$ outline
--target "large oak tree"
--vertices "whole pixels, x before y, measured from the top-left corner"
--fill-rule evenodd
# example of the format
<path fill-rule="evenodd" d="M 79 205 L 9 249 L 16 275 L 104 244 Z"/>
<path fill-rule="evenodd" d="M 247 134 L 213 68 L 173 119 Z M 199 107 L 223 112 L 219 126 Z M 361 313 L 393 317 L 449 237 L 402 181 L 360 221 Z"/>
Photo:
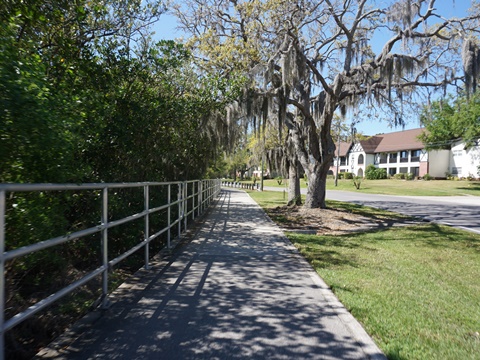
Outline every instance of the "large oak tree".
<path fill-rule="evenodd" d="M 187 0 L 177 7 L 177 14 L 185 31 L 191 35 L 190 43 L 206 68 L 227 77 L 237 71 L 250 74 L 249 90 L 229 112 L 229 116 L 254 122 L 276 116 L 280 124 L 286 124 L 296 155 L 308 177 L 307 207 L 325 207 L 325 193 L 326 175 L 334 155 L 335 146 L 331 136 L 332 118 L 337 111 L 344 113 L 349 109 L 389 107 L 395 123 L 403 123 L 405 107 L 426 96 L 425 101 L 437 91 L 445 92 L 449 84 L 474 90 L 476 86 L 478 52 L 477 48 L 478 6 L 474 7 L 471 15 L 462 19 L 452 18 L 437 11 L 435 0 L 402 0 L 382 2 L 365 0 L 344 0 L 298 1 L 224 0 L 207 1 Z M 461 73 L 462 65 L 466 72 L 466 83 Z"/>

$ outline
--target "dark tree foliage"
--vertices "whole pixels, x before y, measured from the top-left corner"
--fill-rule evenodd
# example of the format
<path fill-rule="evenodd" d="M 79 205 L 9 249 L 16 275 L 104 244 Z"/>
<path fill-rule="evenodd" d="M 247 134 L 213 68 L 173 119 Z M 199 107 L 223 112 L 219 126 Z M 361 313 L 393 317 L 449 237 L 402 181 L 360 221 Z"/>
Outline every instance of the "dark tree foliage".
<path fill-rule="evenodd" d="M 223 99 L 228 80 L 196 73 L 191 55 L 183 46 L 172 41 L 151 42 L 149 27 L 165 9 L 161 2 L 134 0 L 128 1 L 98 0 L 52 1 L 4 1 L 0 2 L 0 179 L 4 183 L 61 183 L 159 181 L 184 180 L 203 177 L 219 152 L 221 142 L 215 127 L 208 122 L 211 113 L 224 107 Z M 12 249 L 99 224 L 100 194 L 96 192 L 74 192 L 8 193 L 6 216 L 6 250 Z M 7 318 L 31 305 L 34 300 L 55 291 L 93 266 L 98 266 L 99 253 L 98 238 L 86 238 L 61 247 L 20 258 L 6 264 Z M 46 336 L 35 343 L 28 336 L 46 335 L 45 325 L 43 315 L 17 327 L 7 337 L 10 354 L 16 358 L 31 358 L 33 349 L 25 345 L 51 340 Z M 133 191 L 119 192 L 110 198 L 110 216 L 117 219 L 141 210 L 143 194 Z M 136 224 L 110 234 L 112 252 L 120 252 L 137 242 L 143 224 Z M 71 315 L 84 308 L 79 306 L 59 314 L 55 323 L 62 324 L 62 316 Z M 166 195 L 160 192 L 151 195 L 159 204 Z M 151 227 L 161 223 L 162 219 L 152 219 Z"/>

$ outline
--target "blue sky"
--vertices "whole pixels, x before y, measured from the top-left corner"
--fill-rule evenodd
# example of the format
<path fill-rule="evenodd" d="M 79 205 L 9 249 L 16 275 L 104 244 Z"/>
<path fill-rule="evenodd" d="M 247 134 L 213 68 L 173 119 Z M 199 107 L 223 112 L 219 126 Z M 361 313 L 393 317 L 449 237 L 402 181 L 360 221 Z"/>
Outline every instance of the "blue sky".
<path fill-rule="evenodd" d="M 176 18 L 168 14 L 164 14 L 154 26 L 155 38 L 160 40 L 161 39 L 174 40 L 183 36 L 183 34 L 175 29 L 177 25 Z M 447 17 L 461 17 L 466 15 L 468 9 L 471 5 L 471 0 L 438 0 L 436 3 L 436 8 L 438 9 L 438 13 L 443 14 Z M 390 127 L 387 122 L 368 120 L 366 119 L 359 122 L 356 126 L 358 131 L 366 135 L 372 135 L 397 131 L 401 131 L 402 127 Z M 418 118 L 408 118 L 406 122 L 405 130 L 411 129 L 420 127 L 419 126 Z"/>

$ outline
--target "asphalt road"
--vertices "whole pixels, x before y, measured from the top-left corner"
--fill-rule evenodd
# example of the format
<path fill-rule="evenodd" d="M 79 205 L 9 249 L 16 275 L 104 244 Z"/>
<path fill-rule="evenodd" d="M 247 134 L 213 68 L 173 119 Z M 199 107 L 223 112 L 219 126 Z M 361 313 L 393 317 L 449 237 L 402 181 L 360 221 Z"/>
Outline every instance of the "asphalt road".
<path fill-rule="evenodd" d="M 456 227 L 480 234 L 480 197 L 474 196 L 401 196 L 386 195 L 368 194 L 359 192 L 328 190 L 326 195 L 326 199 L 350 202 L 363 205 L 392 211 L 403 214 L 417 217 L 427 221 L 431 221 L 442 224 Z M 264 190 L 283 191 L 281 188 L 269 187 L 265 187 Z M 302 193 L 306 193 L 306 189 L 302 189 Z"/>

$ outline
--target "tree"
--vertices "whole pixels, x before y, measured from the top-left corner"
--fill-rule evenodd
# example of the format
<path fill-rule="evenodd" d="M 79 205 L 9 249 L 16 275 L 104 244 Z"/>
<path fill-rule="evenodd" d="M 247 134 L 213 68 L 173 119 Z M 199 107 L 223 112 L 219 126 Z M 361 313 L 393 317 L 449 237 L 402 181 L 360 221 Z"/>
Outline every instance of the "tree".
<path fill-rule="evenodd" d="M 430 107 L 425 107 L 422 112 L 420 119 L 422 124 L 426 130 L 421 136 L 421 140 L 425 145 L 427 149 L 449 149 L 451 145 L 455 140 L 462 139 L 469 146 L 473 144 L 480 136 L 480 96 L 476 93 L 471 97 L 462 96 L 455 99 L 449 98 L 433 102 Z"/>
<path fill-rule="evenodd" d="M 309 179 L 305 207 L 325 207 L 325 192 L 326 176 L 336 148 L 331 136 L 332 118 L 337 113 L 361 107 L 389 107 L 394 114 L 394 123 L 402 124 L 406 103 L 417 101 L 421 94 L 419 90 L 444 91 L 449 84 L 461 85 L 462 76 L 455 75 L 461 71 L 460 43 L 464 40 L 469 53 L 477 54 L 475 36 L 477 29 L 478 12 L 463 19 L 449 19 L 436 11 L 435 0 L 423 1 L 399 0 L 390 2 L 384 7 L 379 7 L 375 1 L 325 0 L 315 2 L 295 1 L 252 1 L 186 2 L 181 13 L 177 12 L 185 30 L 192 35 L 190 44 L 194 45 L 198 55 L 206 59 L 206 67 L 213 68 L 227 76 L 236 70 L 250 72 L 250 89 L 240 101 L 244 110 L 238 112 L 238 119 L 258 117 L 264 119 L 274 115 L 287 126 L 297 157 Z M 469 66 L 470 62 L 465 62 L 466 73 L 476 76 Z M 383 41 L 383 47 L 375 47 L 374 41 Z M 472 81 L 465 84 L 470 87 L 475 87 Z"/>
<path fill-rule="evenodd" d="M 25 0 L 21 1 L 2 1 L 0 8 L 0 152 L 0 181 L 21 183 L 32 182 L 72 183 L 182 180 L 205 177 L 210 164 L 220 156 L 224 144 L 225 120 L 213 115 L 238 96 L 235 83 L 216 74 L 198 73 L 190 53 L 184 46 L 171 41 L 151 42 L 149 26 L 163 10 L 162 2 L 143 0 L 119 1 L 108 0 L 44 1 Z M 89 227 L 98 221 L 98 191 L 80 191 L 62 192 L 11 192 L 6 201 L 5 217 L 6 251 Z M 6 263 L 6 319 L 36 302 L 39 292 L 49 289 L 53 292 L 64 284 L 67 276 L 72 281 L 99 260 L 98 241 L 72 241 L 72 242 Z M 31 358 L 43 344 L 32 342 L 28 335 L 38 319 L 33 318 L 13 329 L 6 344 L 7 357 L 18 358 L 18 349 L 34 351 L 24 358 Z M 109 216 L 119 219 L 141 209 L 143 200 L 131 191 L 120 191 L 109 198 Z M 111 250 L 118 254 L 136 244 L 144 226 L 139 222 L 109 233 Z M 150 193 L 152 202 L 168 195 L 160 189 L 152 189 Z M 161 215 L 150 219 L 150 226 L 154 228 L 168 220 Z M 38 315 L 43 327 L 49 314 Z M 49 329 L 42 333 L 57 334 L 59 329 Z M 62 326 L 56 316 L 54 326 Z"/>

